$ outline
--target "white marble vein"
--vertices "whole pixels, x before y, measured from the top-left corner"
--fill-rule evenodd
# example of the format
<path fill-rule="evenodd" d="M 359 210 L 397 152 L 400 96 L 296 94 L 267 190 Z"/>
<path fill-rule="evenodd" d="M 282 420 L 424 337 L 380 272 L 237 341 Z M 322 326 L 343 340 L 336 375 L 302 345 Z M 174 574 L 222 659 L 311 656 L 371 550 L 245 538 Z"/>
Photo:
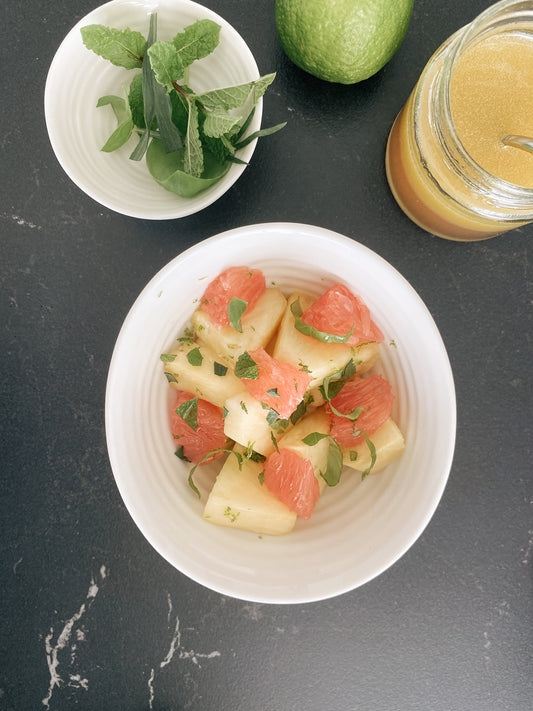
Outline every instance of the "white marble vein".
<path fill-rule="evenodd" d="M 66 621 L 54 644 L 54 630 L 52 626 L 45 638 L 45 648 L 47 664 L 50 676 L 50 680 L 47 695 L 42 699 L 42 703 L 48 710 L 55 688 L 64 683 L 70 687 L 88 690 L 88 679 L 84 678 L 79 674 L 70 673 L 66 681 L 59 675 L 60 652 L 68 648 L 70 652 L 69 657 L 71 664 L 75 658 L 76 644 L 71 642 L 74 630 L 94 601 L 99 591 L 99 585 L 105 580 L 107 573 L 106 568 L 103 564 L 96 579 L 92 576 L 85 600 L 77 611 Z M 83 630 L 76 629 L 75 641 L 82 641 L 86 638 Z"/>
<path fill-rule="evenodd" d="M 152 709 L 155 696 L 154 684 L 156 677 L 162 669 L 171 663 L 175 658 L 179 660 L 189 660 L 195 665 L 201 668 L 199 660 L 216 658 L 221 656 L 220 651 L 214 651 L 207 653 L 202 653 L 184 648 L 181 641 L 181 629 L 179 617 L 176 614 L 173 626 L 173 631 L 168 650 L 163 658 L 156 667 L 152 667 L 148 681 L 149 699 L 149 709 Z M 173 612 L 173 607 L 171 597 L 167 593 L 168 612 L 167 617 L 168 625 L 170 628 Z"/>

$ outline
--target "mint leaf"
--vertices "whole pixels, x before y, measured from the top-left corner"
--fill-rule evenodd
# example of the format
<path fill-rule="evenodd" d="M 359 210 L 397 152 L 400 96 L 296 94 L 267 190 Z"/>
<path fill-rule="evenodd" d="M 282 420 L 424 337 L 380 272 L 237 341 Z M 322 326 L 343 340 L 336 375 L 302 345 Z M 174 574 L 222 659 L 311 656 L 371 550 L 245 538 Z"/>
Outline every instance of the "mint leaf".
<path fill-rule="evenodd" d="M 166 88 L 168 92 L 174 89 L 173 82 L 177 81 L 183 78 L 184 74 L 184 66 L 181 58 L 177 50 L 171 42 L 161 41 L 157 41 L 146 51 L 149 56 L 152 68 L 157 82 Z"/>
<path fill-rule="evenodd" d="M 197 467 L 215 455 L 225 453 L 230 454 L 234 454 L 237 458 L 239 470 L 241 470 L 245 460 L 251 458 L 252 450 L 248 451 L 245 458 L 241 453 L 233 449 L 221 448 L 208 451 L 190 470 L 188 478 L 188 484 L 198 496 L 198 498 L 201 498 L 200 493 L 194 482 L 193 476 Z"/>
<path fill-rule="evenodd" d="M 188 111 L 189 103 L 186 97 L 182 94 L 176 91 L 172 91 L 169 95 L 172 106 L 172 120 L 183 137 L 186 134 L 188 118 Z M 192 93 L 188 89 L 186 93 Z"/>
<path fill-rule="evenodd" d="M 342 451 L 335 439 L 328 434 L 313 432 L 302 439 L 303 443 L 309 446 L 313 446 L 326 437 L 329 441 L 328 455 L 325 473 L 324 471 L 319 473 L 329 486 L 336 486 L 339 482 L 343 467 L 343 458 Z"/>
<path fill-rule="evenodd" d="M 353 326 L 345 336 L 340 336 L 320 331 L 314 327 L 303 322 L 301 317 L 303 313 L 299 299 L 299 298 L 292 302 L 290 308 L 295 320 L 295 326 L 298 331 L 323 343 L 344 343 L 349 339 L 353 332 Z"/>
<path fill-rule="evenodd" d="M 371 464 L 367 469 L 363 471 L 362 476 L 363 481 L 369 473 L 370 473 L 374 466 L 377 458 L 377 454 L 375 446 L 364 431 L 361 431 L 365 439 L 367 445 L 371 456 Z"/>
<path fill-rule="evenodd" d="M 198 347 L 191 350 L 187 353 L 187 359 L 190 364 L 197 367 L 201 365 L 203 361 L 203 357 L 201 352 Z"/>
<path fill-rule="evenodd" d="M 141 160 L 147 150 L 150 140 L 152 123 L 155 118 L 154 80 L 149 57 L 147 53 L 151 45 L 156 41 L 157 35 L 157 14 L 154 13 L 150 15 L 149 33 L 146 42 L 146 48 L 142 68 L 142 89 L 144 112 L 144 120 L 145 128 L 136 147 L 130 156 L 131 160 Z"/>
<path fill-rule="evenodd" d="M 320 472 L 320 474 L 326 482 L 328 486 L 334 486 L 339 483 L 343 467 L 343 456 L 341 448 L 335 440 L 329 435 L 329 446 L 326 470 L 325 472 Z"/>
<path fill-rule="evenodd" d="M 180 149 L 182 145 L 181 137 L 176 127 L 172 121 L 173 108 L 168 94 L 173 88 L 173 82 L 183 76 L 183 66 L 181 60 L 172 43 L 161 41 L 156 41 L 147 50 L 152 72 L 152 87 L 154 103 L 154 110 L 160 137 L 167 153 Z"/>
<path fill-rule="evenodd" d="M 190 428 L 196 431 L 198 427 L 197 417 L 198 407 L 198 397 L 195 397 L 190 400 L 186 401 L 177 407 L 175 411 L 184 421 Z"/>
<path fill-rule="evenodd" d="M 248 304 L 246 301 L 242 300 L 237 297 L 233 297 L 228 304 L 227 310 L 230 326 L 242 334 L 242 329 L 241 318 L 246 310 Z"/>
<path fill-rule="evenodd" d="M 201 104 L 208 110 L 233 109 L 240 107 L 245 103 L 255 83 L 252 81 L 244 84 L 216 89 L 210 91 L 199 95 L 197 97 Z"/>
<path fill-rule="evenodd" d="M 247 145 L 257 138 L 264 136 L 271 135 L 277 132 L 286 126 L 286 122 L 283 122 L 274 126 L 256 131 L 239 141 L 234 143 L 235 150 L 239 150 Z"/>
<path fill-rule="evenodd" d="M 279 416 L 278 412 L 264 403 L 260 403 L 264 409 L 268 409 L 268 411 L 266 419 L 267 423 L 270 427 L 274 427 L 279 428 L 279 426 L 283 426 Z"/>
<path fill-rule="evenodd" d="M 275 77 L 275 73 L 258 78 L 257 80 L 238 85 L 213 90 L 197 96 L 197 98 L 204 107 L 211 110 L 216 110 L 222 108 L 227 109 L 234 109 L 243 105 L 252 91 L 252 102 L 255 104 L 264 93 Z"/>
<path fill-rule="evenodd" d="M 109 105 L 112 107 L 118 122 L 118 126 L 105 143 L 101 150 L 105 152 L 111 152 L 117 149 L 126 143 L 129 139 L 133 131 L 133 121 L 131 112 L 127 98 L 122 98 L 115 96 L 107 95 L 99 99 L 97 103 L 97 107 Z"/>
<path fill-rule="evenodd" d="M 330 402 L 340 391 L 347 380 L 348 380 L 356 374 L 356 365 L 354 360 L 351 358 L 343 368 L 325 377 L 322 384 L 319 388 L 320 393 L 327 402 Z"/>
<path fill-rule="evenodd" d="M 182 140 L 178 130 L 172 121 L 172 116 L 173 108 L 168 94 L 165 89 L 161 84 L 154 82 L 154 102 L 155 114 L 160 137 L 167 153 L 179 150 L 182 146 Z"/>
<path fill-rule="evenodd" d="M 268 87 L 274 80 L 276 76 L 276 73 L 272 73 L 267 75 L 262 76 L 257 80 L 253 83 L 253 87 L 252 101 L 255 106 L 259 99 L 263 96 L 266 91 Z"/>
<path fill-rule="evenodd" d="M 220 26 L 216 23 L 208 19 L 199 20 L 185 28 L 183 32 L 177 34 L 172 41 L 175 48 L 179 53 L 182 62 L 184 67 L 188 66 L 194 61 L 205 57 L 212 53 L 219 43 Z"/>
<path fill-rule="evenodd" d="M 184 162 L 184 149 L 167 153 L 160 139 L 154 139 L 150 144 L 146 154 L 146 165 L 151 175 L 163 188 L 184 198 L 192 197 L 215 184 L 227 173 L 231 166 L 229 162 L 221 163 L 207 150 L 204 156 L 204 169 L 201 177 L 195 177 L 186 172 Z"/>
<path fill-rule="evenodd" d="M 175 452 L 175 456 L 176 456 L 181 460 L 186 462 L 190 462 L 191 461 L 184 453 L 184 448 L 181 444 Z"/>
<path fill-rule="evenodd" d="M 294 424 L 303 417 L 307 410 L 308 405 L 310 404 L 309 399 L 304 397 L 300 402 L 297 407 L 290 416 L 290 423 Z M 311 401 L 312 403 L 312 396 Z"/>
<path fill-rule="evenodd" d="M 251 357 L 247 351 L 246 351 L 238 357 L 235 368 L 235 376 L 241 379 L 248 379 L 253 380 L 258 379 L 259 375 L 258 371 L 258 367 L 255 361 Z"/>
<path fill-rule="evenodd" d="M 315 432 L 311 433 L 302 439 L 302 442 L 308 446 L 313 446 L 323 439 L 328 437 L 329 435 L 323 433 Z"/>
<path fill-rule="evenodd" d="M 204 160 L 203 159 L 203 152 L 199 134 L 198 117 L 198 110 L 195 101 L 189 102 L 189 114 L 186 134 L 184 144 L 184 168 L 187 173 L 194 177 L 200 177 L 203 171 Z"/>
<path fill-rule="evenodd" d="M 81 28 L 82 41 L 88 49 L 115 65 L 128 69 L 141 68 L 146 45 L 146 40 L 140 32 L 130 30 L 129 28 L 122 30 L 107 27 L 103 25 L 93 24 Z"/>
<path fill-rule="evenodd" d="M 357 420 L 363 411 L 363 407 L 357 407 L 352 411 L 344 414 L 334 407 L 331 401 L 341 390 L 347 380 L 354 376 L 356 372 L 355 361 L 351 358 L 342 370 L 337 371 L 324 379 L 322 385 L 318 388 L 325 401 L 327 401 L 331 409 L 337 416 L 346 418 L 353 421 Z"/>
<path fill-rule="evenodd" d="M 221 377 L 221 376 L 225 376 L 228 370 L 228 367 L 215 361 L 214 364 L 214 374 Z"/>
<path fill-rule="evenodd" d="M 344 368 L 324 378 L 322 385 L 319 386 L 319 390 L 325 400 L 331 409 L 337 416 L 346 418 L 353 421 L 357 420 L 363 411 L 364 407 L 357 407 L 352 411 L 347 413 L 343 413 L 333 406 L 331 400 L 340 392 L 346 381 L 355 375 L 356 371 L 355 363 L 352 358 Z"/>
<path fill-rule="evenodd" d="M 135 74 L 130 84 L 129 89 L 128 99 L 134 125 L 141 129 L 145 129 L 144 114 L 144 106 L 142 88 L 142 72 Z"/>
<path fill-rule="evenodd" d="M 160 360 L 163 362 L 172 362 L 175 360 L 176 356 L 175 354 L 161 354 L 160 356 Z"/>
<path fill-rule="evenodd" d="M 241 122 L 241 117 L 232 115 L 224 111 L 211 110 L 206 117 L 203 126 L 204 134 L 210 137 L 218 138 L 229 132 L 232 129 Z"/>
<path fill-rule="evenodd" d="M 245 120 L 239 128 L 238 132 L 234 135 L 232 139 L 233 143 L 237 142 L 243 137 L 252 121 L 255 114 L 256 108 L 254 105 Z"/>

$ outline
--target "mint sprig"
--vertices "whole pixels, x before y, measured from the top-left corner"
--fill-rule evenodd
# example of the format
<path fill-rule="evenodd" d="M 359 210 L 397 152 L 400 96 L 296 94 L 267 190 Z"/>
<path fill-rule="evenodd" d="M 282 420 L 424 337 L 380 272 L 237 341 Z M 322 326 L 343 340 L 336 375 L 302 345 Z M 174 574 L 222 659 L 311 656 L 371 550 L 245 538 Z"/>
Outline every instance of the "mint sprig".
<path fill-rule="evenodd" d="M 109 153 L 126 143 L 134 132 L 140 137 L 129 158 L 138 161 L 145 156 L 149 172 L 162 187 L 183 197 L 191 197 L 219 181 L 234 163 L 243 163 L 236 153 L 258 137 L 269 135 L 283 128 L 284 123 L 247 134 L 257 103 L 275 78 L 274 72 L 243 84 L 196 93 L 189 85 L 189 68 L 192 63 L 210 55 L 219 44 L 220 26 L 211 20 L 199 20 L 187 27 L 170 41 L 157 40 L 157 13 L 151 13 L 148 37 L 129 29 L 121 30 L 100 25 L 89 25 L 81 29 L 82 39 L 87 48 L 116 65 L 129 69 L 142 69 L 142 74 L 134 76 L 125 99 L 117 97 L 102 97 L 97 106 L 112 105 L 119 124 L 102 149 Z"/>

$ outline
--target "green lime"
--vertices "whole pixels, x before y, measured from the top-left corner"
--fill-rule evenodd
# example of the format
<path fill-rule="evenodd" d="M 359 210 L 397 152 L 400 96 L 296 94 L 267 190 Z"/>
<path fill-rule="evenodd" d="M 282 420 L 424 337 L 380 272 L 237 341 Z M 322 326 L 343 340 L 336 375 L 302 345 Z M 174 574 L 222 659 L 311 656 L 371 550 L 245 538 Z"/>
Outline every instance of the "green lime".
<path fill-rule="evenodd" d="M 351 84 L 366 79 L 380 70 L 393 56 L 402 42 L 409 26 L 413 7 L 413 0 L 308 0 L 276 0 L 276 24 L 281 43 L 288 57 L 298 66 L 316 77 L 332 82 Z"/>

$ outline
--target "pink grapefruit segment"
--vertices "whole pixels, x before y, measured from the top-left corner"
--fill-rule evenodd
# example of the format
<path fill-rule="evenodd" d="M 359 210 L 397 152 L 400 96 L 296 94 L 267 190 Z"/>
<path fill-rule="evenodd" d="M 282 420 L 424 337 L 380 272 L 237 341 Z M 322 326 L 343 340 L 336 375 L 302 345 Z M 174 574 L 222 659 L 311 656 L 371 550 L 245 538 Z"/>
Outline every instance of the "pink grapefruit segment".
<path fill-rule="evenodd" d="M 226 269 L 208 285 L 201 299 L 200 304 L 201 309 L 207 313 L 215 324 L 219 326 L 230 326 L 228 315 L 228 306 L 232 298 L 237 298 L 248 303 L 244 314 L 251 311 L 266 288 L 265 278 L 261 270 L 250 268 L 246 266 L 237 266 Z"/>
<path fill-rule="evenodd" d="M 176 411 L 179 406 L 188 401 L 192 400 L 195 396 L 190 393 L 181 391 L 172 405 L 170 413 L 170 424 L 171 432 L 174 438 L 182 448 L 183 457 L 194 463 L 199 463 L 210 451 L 223 448 L 227 440 L 224 430 L 223 413 L 222 409 L 202 399 L 198 399 L 197 414 L 197 428 L 193 429 Z M 206 463 L 219 457 L 223 453 L 217 453 L 201 463 Z"/>
<path fill-rule="evenodd" d="M 380 343 L 384 337 L 381 331 L 371 318 L 370 312 L 362 298 L 353 294 L 344 284 L 336 283 L 310 306 L 302 315 L 302 321 L 320 331 L 330 333 L 339 336 L 345 336 L 353 327 L 353 331 L 347 343 L 351 345 L 366 342 L 375 342 Z"/>
<path fill-rule="evenodd" d="M 287 419 L 294 411 L 303 398 L 305 391 L 311 380 L 311 376 L 293 365 L 279 361 L 270 356 L 262 347 L 248 353 L 258 368 L 258 377 L 254 379 L 243 379 L 243 383 L 252 396 L 277 412 L 282 419 Z"/>
<path fill-rule="evenodd" d="M 274 452 L 266 458 L 264 469 L 264 483 L 273 494 L 292 511 L 304 519 L 309 519 L 320 496 L 320 489 L 310 461 L 302 457 L 293 450 L 286 448 L 280 448 L 279 452 Z"/>
<path fill-rule="evenodd" d="M 355 421 L 338 415 L 327 405 L 330 415 L 331 435 L 341 446 L 352 447 L 364 441 L 364 434 L 354 436 L 354 432 L 363 431 L 368 435 L 376 431 L 390 416 L 394 399 L 389 382 L 377 374 L 347 382 L 338 394 L 330 402 L 339 413 L 348 414 L 361 407 L 362 411 Z"/>

